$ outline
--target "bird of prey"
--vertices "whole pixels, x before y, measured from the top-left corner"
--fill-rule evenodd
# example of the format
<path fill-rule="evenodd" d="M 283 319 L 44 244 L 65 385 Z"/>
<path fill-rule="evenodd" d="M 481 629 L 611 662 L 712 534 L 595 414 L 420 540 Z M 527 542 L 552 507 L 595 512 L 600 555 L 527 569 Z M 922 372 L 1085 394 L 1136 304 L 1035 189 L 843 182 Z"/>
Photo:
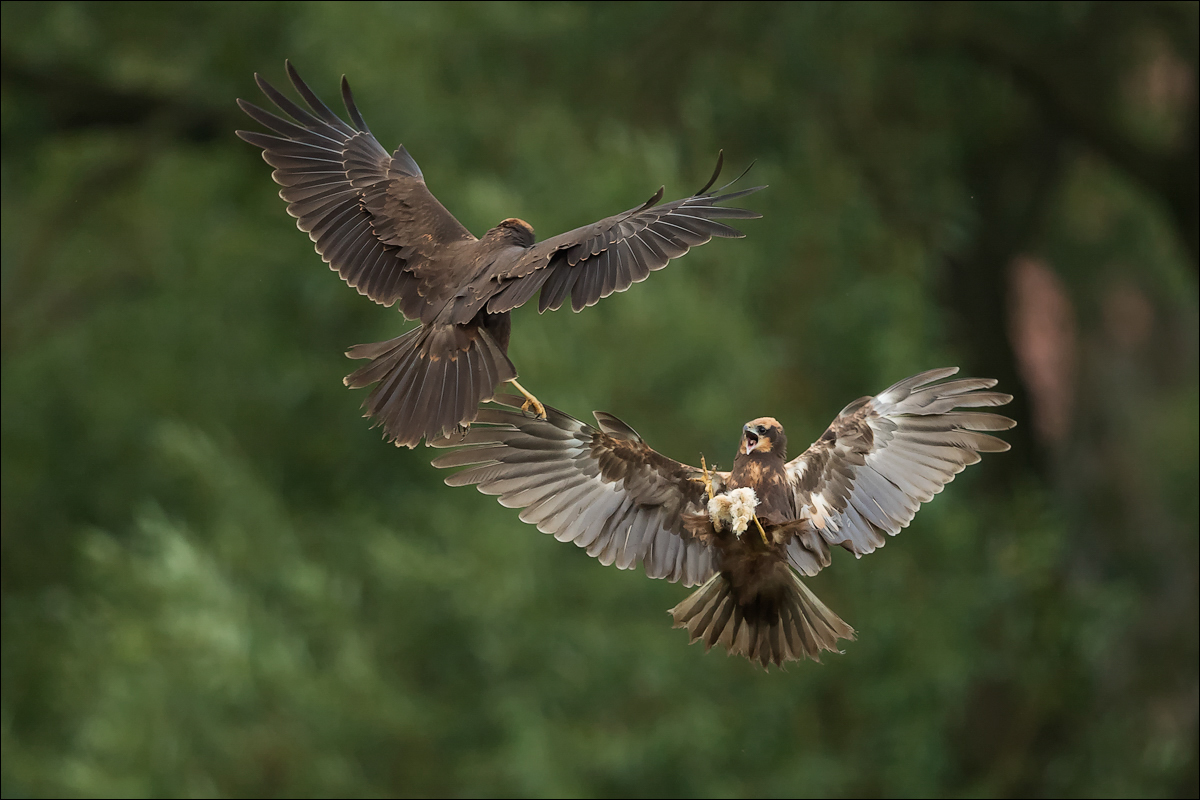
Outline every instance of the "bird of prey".
<path fill-rule="evenodd" d="M 544 420 L 518 410 L 520 398 L 506 394 L 481 412 L 471 431 L 432 443 L 455 449 L 433 460 L 434 467 L 468 467 L 445 479 L 450 486 L 475 485 L 507 507 L 521 508 L 520 519 L 563 541 L 572 541 L 605 564 L 627 569 L 643 563 L 648 576 L 701 587 L 669 611 L 676 627 L 686 627 L 692 642 L 719 645 L 765 667 L 836 650 L 837 639 L 853 639 L 855 631 L 828 608 L 801 582 L 798 574 L 811 577 L 830 564 L 830 547 L 838 545 L 861 557 L 907 527 L 921 503 L 927 502 L 981 453 L 1007 451 L 1009 444 L 987 433 L 1009 429 L 1016 423 L 1004 416 L 972 409 L 1003 405 L 1012 397 L 991 390 L 995 379 L 948 379 L 958 368 L 931 370 L 901 381 L 881 393 L 850 403 L 807 451 L 787 461 L 784 427 L 767 416 L 745 424 L 731 472 L 718 472 L 681 464 L 651 449 L 633 429 L 610 414 L 596 411 L 597 429 L 550 407 Z"/>
<path fill-rule="evenodd" d="M 764 188 L 758 187 L 722 194 L 731 184 L 710 193 L 721 169 L 721 157 L 710 182 L 694 196 L 661 204 L 662 187 L 646 204 L 538 243 L 528 222 L 507 218 L 477 240 L 429 191 L 419 166 L 402 145 L 389 155 L 367 128 L 343 75 L 341 89 L 351 125 L 330 110 L 286 63 L 288 78 L 309 108 L 301 107 L 256 74 L 258 87 L 290 120 L 238 99 L 241 109 L 274 133 L 237 131 L 238 136 L 261 149 L 297 226 L 309 236 L 324 261 L 361 294 L 386 307 L 395 304 L 406 318 L 421 321 L 419 326 L 391 340 L 352 347 L 347 356 L 371 361 L 343 381 L 352 389 L 376 384 L 363 406 L 396 445 L 412 446 L 469 424 L 500 383 L 510 382 L 525 396 L 525 406 L 543 415 L 543 406 L 516 381 L 517 373 L 507 354 L 511 327 L 510 312 L 540 292 L 539 311 L 558 309 L 569 297 L 576 312 L 640 280 L 713 237 L 738 238 L 743 233 L 717 220 L 759 218 L 753 211 L 716 205 Z"/>

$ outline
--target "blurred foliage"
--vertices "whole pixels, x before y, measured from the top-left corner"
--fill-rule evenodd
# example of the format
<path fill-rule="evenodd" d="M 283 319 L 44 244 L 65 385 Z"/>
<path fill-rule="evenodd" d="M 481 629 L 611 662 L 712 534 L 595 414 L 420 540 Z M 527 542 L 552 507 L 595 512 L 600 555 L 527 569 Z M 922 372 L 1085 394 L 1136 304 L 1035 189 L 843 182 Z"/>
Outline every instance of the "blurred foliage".
<path fill-rule="evenodd" d="M 4 795 L 398 795 L 1181 795 L 1197 795 L 1198 627 L 1197 4 L 495 4 L 3 3 L 2 318 L 3 642 L 0 729 Z M 753 196 L 746 240 L 714 242 L 584 313 L 517 311 L 511 353 L 526 386 L 573 415 L 611 409 L 672 457 L 730 463 L 742 421 L 767 412 L 782 419 L 799 449 L 847 402 L 920 370 L 954 363 L 1015 393 L 1013 450 L 966 472 L 888 548 L 856 563 L 843 552 L 810 586 L 860 632 L 842 655 L 772 673 L 687 645 L 664 613 L 686 590 L 605 567 L 527 526 L 488 497 L 443 486 L 425 451 L 390 448 L 358 415 L 363 395 L 342 388 L 345 346 L 397 335 L 402 320 L 342 286 L 287 217 L 257 151 L 231 134 L 250 126 L 232 100 L 259 100 L 254 71 L 281 85 L 286 56 L 331 103 L 344 72 L 381 143 L 409 147 L 439 198 L 477 235 L 507 215 L 528 219 L 544 237 L 638 204 L 665 182 L 672 198 L 702 185 L 717 151 L 771 189 Z M 1047 266 L 1074 314 L 1059 358 L 1069 429 L 1039 437 L 1037 385 L 1018 331 L 1010 265 L 1023 257 Z"/>

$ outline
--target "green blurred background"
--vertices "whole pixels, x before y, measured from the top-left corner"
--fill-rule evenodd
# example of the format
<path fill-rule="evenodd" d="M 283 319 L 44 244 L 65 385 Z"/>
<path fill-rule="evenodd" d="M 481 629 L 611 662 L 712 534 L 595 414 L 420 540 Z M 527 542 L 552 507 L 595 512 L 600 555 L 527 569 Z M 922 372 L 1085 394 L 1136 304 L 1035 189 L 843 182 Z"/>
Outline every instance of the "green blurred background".
<path fill-rule="evenodd" d="M 3 4 L 2 792 L 7 796 L 388 795 L 654 796 L 1197 795 L 1198 607 L 1197 4 L 499 4 Z M 843 653 L 771 673 L 687 643 L 665 613 L 687 590 L 602 566 L 473 491 L 446 488 L 427 451 L 391 448 L 359 415 L 364 393 L 344 390 L 345 347 L 399 334 L 402 318 L 359 297 L 327 269 L 287 215 L 258 151 L 232 135 L 250 126 L 233 99 L 263 102 L 253 72 L 283 86 L 286 57 L 332 105 L 343 72 L 383 146 L 407 145 L 439 198 L 477 235 L 508 215 L 530 220 L 543 238 L 639 204 L 665 182 L 669 200 L 699 188 L 722 147 L 732 175 L 756 158 L 747 239 L 709 243 L 643 283 L 582 313 L 517 311 L 511 353 L 528 388 L 578 417 L 610 409 L 671 457 L 730 464 L 742 422 L 765 413 L 784 421 L 797 454 L 847 402 L 920 370 L 953 364 L 1014 394 L 1012 448 L 963 474 L 889 547 L 858 562 L 842 551 L 809 586 L 860 632 Z"/>

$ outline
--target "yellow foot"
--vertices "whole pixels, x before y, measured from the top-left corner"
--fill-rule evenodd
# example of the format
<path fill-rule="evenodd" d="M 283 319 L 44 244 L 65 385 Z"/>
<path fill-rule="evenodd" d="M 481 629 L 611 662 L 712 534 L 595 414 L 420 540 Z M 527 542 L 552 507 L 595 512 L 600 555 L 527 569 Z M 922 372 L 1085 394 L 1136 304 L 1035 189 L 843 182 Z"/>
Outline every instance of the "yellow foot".
<path fill-rule="evenodd" d="M 547 416 L 544 405 L 533 395 L 525 389 L 514 379 L 508 381 L 526 398 L 526 402 L 522 406 L 522 411 L 528 411 L 532 410 L 539 418 L 546 419 Z"/>
<path fill-rule="evenodd" d="M 764 528 L 756 515 L 753 516 L 753 521 L 760 534 L 765 545 L 770 547 Z"/>
<path fill-rule="evenodd" d="M 707 496 L 711 500 L 713 496 L 713 491 L 711 478 L 703 455 L 701 455 L 701 459 L 703 475 L 703 479 Z"/>

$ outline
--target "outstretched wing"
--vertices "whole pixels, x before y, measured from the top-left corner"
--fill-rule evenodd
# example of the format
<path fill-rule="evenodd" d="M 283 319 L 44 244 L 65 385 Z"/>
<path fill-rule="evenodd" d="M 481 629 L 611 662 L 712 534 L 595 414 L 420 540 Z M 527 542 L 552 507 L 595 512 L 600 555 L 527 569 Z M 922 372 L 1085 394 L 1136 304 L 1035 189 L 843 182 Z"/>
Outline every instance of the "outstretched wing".
<path fill-rule="evenodd" d="M 613 416 L 597 411 L 598 430 L 547 405 L 548 420 L 533 418 L 518 410 L 524 399 L 504 394 L 494 401 L 505 408 L 483 407 L 468 433 L 429 443 L 435 447 L 459 447 L 433 460 L 434 467 L 470 467 L 445 479 L 450 486 L 476 485 L 481 493 L 498 496 L 502 506 L 524 509 L 519 518 L 562 541 L 572 541 L 605 564 L 627 569 L 643 563 L 648 576 L 692 586 L 707 580 L 714 571 L 713 552 L 707 543 L 685 530 L 682 515 L 704 513 L 702 471 L 667 458 L 648 447 L 637 433 Z"/>
<path fill-rule="evenodd" d="M 895 535 L 910 523 L 921 503 L 927 502 L 967 466 L 980 461 L 980 453 L 1008 451 L 1009 444 L 984 432 L 1007 430 L 1016 422 L 998 414 L 957 409 L 1005 405 L 1012 397 L 988 390 L 997 382 L 993 379 L 963 379 L 934 384 L 958 372 L 956 367 L 928 371 L 899 382 L 875 397 L 863 398 L 847 406 L 809 449 L 785 466 L 794 489 L 801 519 L 811 525 L 827 545 L 840 545 L 859 556 L 885 545 L 884 534 Z M 788 543 L 789 561 L 799 569 L 812 562 L 799 538 Z M 807 536 L 810 550 L 815 540 Z"/>
<path fill-rule="evenodd" d="M 420 169 L 402 145 L 390 156 L 372 135 L 356 107 L 344 76 L 342 82 L 342 95 L 354 127 L 343 121 L 316 96 L 288 61 L 285 68 L 292 83 L 309 107 L 303 109 L 256 74 L 259 89 L 293 122 L 239 99 L 238 104 L 249 116 L 279 135 L 238 130 L 236 135 L 263 150 L 263 159 L 274 168 L 273 179 L 283 187 L 280 193 L 300 229 L 308 233 L 320 255 L 352 288 L 387 307 L 400 300 L 403 313 L 410 318 L 418 318 L 428 299 L 446 293 L 435 286 L 438 277 L 430 268 L 433 255 L 448 244 L 475 239 L 427 189 Z"/>
<path fill-rule="evenodd" d="M 760 186 L 721 195 L 731 184 L 709 193 L 721 170 L 724 156 L 719 156 L 716 169 L 707 186 L 691 197 L 659 205 L 663 188 L 642 206 L 537 243 L 522 258 L 495 277 L 499 284 L 487 307 L 492 314 L 510 310 L 525 303 L 540 290 L 539 311 L 558 309 L 570 294 L 572 310 L 578 311 L 645 279 L 651 272 L 665 267 L 669 261 L 716 237 L 739 238 L 745 234 L 717 219 L 756 219 L 762 215 L 745 209 L 717 205 L 722 202 L 746 196 L 765 187 Z"/>

